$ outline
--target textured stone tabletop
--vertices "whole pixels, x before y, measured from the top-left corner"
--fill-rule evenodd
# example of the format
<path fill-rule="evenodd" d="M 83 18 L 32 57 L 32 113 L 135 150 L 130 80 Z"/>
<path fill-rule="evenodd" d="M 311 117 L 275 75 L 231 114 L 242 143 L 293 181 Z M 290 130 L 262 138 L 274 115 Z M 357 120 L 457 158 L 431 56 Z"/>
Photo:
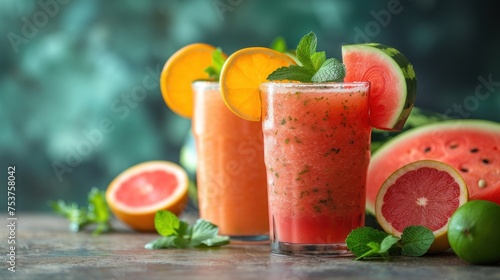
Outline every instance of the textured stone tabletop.
<path fill-rule="evenodd" d="M 354 261 L 352 257 L 332 258 L 318 258 L 288 257 L 271 255 L 267 244 L 254 245 L 232 244 L 216 249 L 160 250 L 146 250 L 143 245 L 159 236 L 152 233 L 137 233 L 127 230 L 121 223 L 112 224 L 119 229 L 115 232 L 95 237 L 88 232 L 71 233 L 65 220 L 57 216 L 25 214 L 20 213 L 17 220 L 16 237 L 16 272 L 9 272 L 7 260 L 8 248 L 6 229 L 2 229 L 1 253 L 4 263 L 0 279 L 69 279 L 205 279 L 291 279 L 295 280 L 316 279 L 474 279 L 500 279 L 500 266 L 476 266 L 465 263 L 449 252 L 439 255 L 416 258 L 402 257 L 393 258 L 389 261 Z M 1 216 L 6 222 L 7 216 Z"/>

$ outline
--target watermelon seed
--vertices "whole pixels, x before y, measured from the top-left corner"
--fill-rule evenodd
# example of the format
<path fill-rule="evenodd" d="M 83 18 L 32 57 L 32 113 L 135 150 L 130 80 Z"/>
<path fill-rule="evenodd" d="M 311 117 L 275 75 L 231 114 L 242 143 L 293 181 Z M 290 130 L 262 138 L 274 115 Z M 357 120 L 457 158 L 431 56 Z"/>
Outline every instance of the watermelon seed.
<path fill-rule="evenodd" d="M 431 151 L 431 147 L 427 147 L 424 149 L 424 153 L 427 153 Z"/>
<path fill-rule="evenodd" d="M 449 148 L 451 149 L 455 149 L 458 148 L 458 144 L 452 144 L 452 146 L 451 144 Z"/>
<path fill-rule="evenodd" d="M 481 188 L 485 188 L 486 186 L 487 185 L 485 180 L 484 179 L 480 179 L 478 182 L 478 187 Z"/>
<path fill-rule="evenodd" d="M 482 159 L 482 161 L 484 164 L 488 164 L 491 162 L 487 159 Z"/>
<path fill-rule="evenodd" d="M 467 173 L 469 170 L 469 169 L 464 167 L 460 167 L 460 171 L 465 172 L 463 173 Z"/>
<path fill-rule="evenodd" d="M 476 153 L 480 150 L 477 148 L 473 148 L 469 151 L 472 153 Z"/>

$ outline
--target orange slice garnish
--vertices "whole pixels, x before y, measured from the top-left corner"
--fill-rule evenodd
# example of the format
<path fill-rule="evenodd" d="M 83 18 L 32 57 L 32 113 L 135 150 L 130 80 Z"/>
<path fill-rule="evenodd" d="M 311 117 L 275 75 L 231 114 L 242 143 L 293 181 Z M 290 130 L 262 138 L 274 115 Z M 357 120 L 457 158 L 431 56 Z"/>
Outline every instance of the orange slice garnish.
<path fill-rule="evenodd" d="M 220 83 L 221 95 L 227 107 L 235 114 L 244 119 L 252 121 L 260 121 L 261 117 L 261 111 L 260 86 L 262 83 L 267 81 L 267 76 L 279 67 L 297 64 L 290 56 L 264 47 L 252 47 L 242 49 L 230 55 L 224 64 L 221 72 Z"/>
<path fill-rule="evenodd" d="M 160 85 L 163 98 L 169 108 L 177 114 L 187 118 L 191 118 L 193 113 L 193 94 L 191 86 L 192 82 L 196 80 L 208 80 L 209 76 L 204 70 L 212 64 L 212 54 L 216 48 L 210 45 L 202 43 L 194 43 L 186 46 L 180 49 L 171 56 L 165 64 L 161 74 Z"/>

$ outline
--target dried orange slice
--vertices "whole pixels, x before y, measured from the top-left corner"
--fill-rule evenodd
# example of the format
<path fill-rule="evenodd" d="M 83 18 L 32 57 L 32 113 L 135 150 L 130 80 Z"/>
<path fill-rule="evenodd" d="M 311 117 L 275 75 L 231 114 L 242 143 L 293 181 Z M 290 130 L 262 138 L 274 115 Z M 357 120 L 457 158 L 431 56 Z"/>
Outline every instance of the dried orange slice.
<path fill-rule="evenodd" d="M 221 72 L 220 83 L 221 95 L 227 107 L 235 114 L 244 119 L 252 121 L 260 121 L 261 117 L 261 113 L 260 84 L 267 81 L 267 76 L 279 67 L 287 66 L 297 64 L 290 56 L 264 47 L 252 47 L 242 49 L 230 55 L 224 64 Z"/>
<path fill-rule="evenodd" d="M 149 161 L 133 166 L 119 174 L 109 185 L 106 192 L 106 200 L 111 210 L 117 218 L 132 228 L 139 231 L 155 231 L 154 220 L 155 213 L 160 210 L 167 210 L 177 215 L 181 213 L 186 206 L 188 198 L 188 179 L 187 174 L 184 169 L 175 163 L 164 161 Z"/>
<path fill-rule="evenodd" d="M 212 64 L 212 56 L 213 52 L 216 48 L 210 45 L 202 43 L 194 43 L 186 46 L 180 49 L 171 56 L 165 64 L 161 74 L 160 85 L 163 98 L 169 108 L 177 114 L 187 118 L 191 118 L 193 113 L 193 95 L 191 87 L 192 82 L 196 80 L 208 80 L 209 76 L 204 70 Z"/>

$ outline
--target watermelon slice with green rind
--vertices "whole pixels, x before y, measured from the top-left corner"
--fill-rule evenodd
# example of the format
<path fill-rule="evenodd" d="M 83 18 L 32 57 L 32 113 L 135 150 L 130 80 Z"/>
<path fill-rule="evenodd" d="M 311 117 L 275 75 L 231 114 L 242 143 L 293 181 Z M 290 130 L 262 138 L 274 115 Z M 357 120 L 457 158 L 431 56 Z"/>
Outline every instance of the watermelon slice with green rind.
<path fill-rule="evenodd" d="M 446 120 L 439 122 L 420 126 L 401 133 L 384 144 L 373 155 L 370 162 L 367 178 L 367 189 L 366 208 L 368 213 L 374 214 L 374 205 L 377 194 L 384 181 L 394 172 L 401 167 L 411 162 L 424 159 L 437 160 L 448 164 L 458 170 L 466 182 L 470 199 L 483 199 L 500 203 L 500 123 L 484 120 Z"/>
<path fill-rule="evenodd" d="M 415 72 L 412 65 L 404 55 L 396 49 L 379 43 L 346 45 L 342 46 L 342 54 L 343 62 L 346 67 L 346 71 L 345 82 L 366 81 L 370 82 L 370 91 L 369 95 L 370 107 L 370 121 L 372 126 L 379 129 L 388 130 L 401 130 L 410 114 L 416 98 L 416 87 L 417 85 Z"/>

